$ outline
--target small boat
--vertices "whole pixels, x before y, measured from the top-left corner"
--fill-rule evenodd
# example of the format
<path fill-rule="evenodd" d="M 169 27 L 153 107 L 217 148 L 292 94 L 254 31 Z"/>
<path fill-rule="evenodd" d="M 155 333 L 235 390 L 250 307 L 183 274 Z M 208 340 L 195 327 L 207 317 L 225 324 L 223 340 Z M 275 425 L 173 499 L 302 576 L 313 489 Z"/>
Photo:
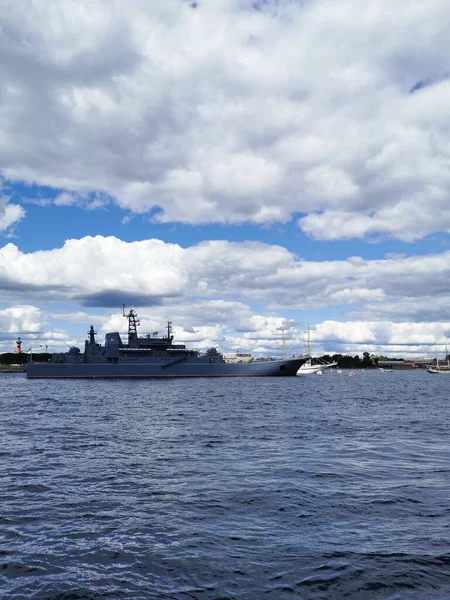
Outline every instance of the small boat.
<path fill-rule="evenodd" d="M 351 376 L 355 376 L 355 373 L 353 372 L 349 372 L 349 374 L 347 375 Z"/>

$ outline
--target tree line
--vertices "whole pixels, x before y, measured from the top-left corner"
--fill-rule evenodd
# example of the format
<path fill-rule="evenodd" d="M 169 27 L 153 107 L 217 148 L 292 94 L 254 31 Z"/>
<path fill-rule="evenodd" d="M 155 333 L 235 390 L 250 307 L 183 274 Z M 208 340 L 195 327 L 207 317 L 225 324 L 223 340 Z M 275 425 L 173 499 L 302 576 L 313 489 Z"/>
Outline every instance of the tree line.
<path fill-rule="evenodd" d="M 353 356 L 340 354 L 328 355 L 324 355 L 318 359 L 312 361 L 319 364 L 322 362 L 337 362 L 337 368 L 349 369 L 368 368 L 377 367 L 379 361 L 403 361 L 403 358 L 391 358 L 383 356 L 378 356 L 370 355 L 369 352 L 364 352 L 361 357 L 358 355 Z"/>
<path fill-rule="evenodd" d="M 25 365 L 30 357 L 36 362 L 46 362 L 53 356 L 49 353 L 28 353 L 22 352 L 20 353 L 6 353 L 0 354 L 0 364 L 7 365 L 17 364 L 18 365 Z"/>

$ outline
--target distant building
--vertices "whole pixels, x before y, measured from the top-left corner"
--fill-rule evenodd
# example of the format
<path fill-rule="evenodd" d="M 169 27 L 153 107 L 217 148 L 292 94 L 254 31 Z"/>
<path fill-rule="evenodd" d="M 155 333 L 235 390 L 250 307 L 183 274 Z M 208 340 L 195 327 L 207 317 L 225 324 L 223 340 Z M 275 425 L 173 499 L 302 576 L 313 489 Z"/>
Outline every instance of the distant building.
<path fill-rule="evenodd" d="M 414 369 L 421 368 L 425 369 L 435 359 L 413 359 L 409 360 L 391 360 L 393 361 L 385 360 L 380 360 L 375 364 L 381 368 L 404 369 Z"/>
<path fill-rule="evenodd" d="M 229 353 L 224 353 L 223 355 L 225 362 L 230 363 L 244 362 L 248 362 L 252 359 L 251 353 L 239 352 L 233 352 Z"/>
<path fill-rule="evenodd" d="M 436 360 L 432 358 L 427 358 L 429 359 L 413 359 L 406 361 L 405 362 L 405 366 L 407 366 L 410 368 L 420 368 L 425 369 Z"/>
<path fill-rule="evenodd" d="M 393 361 L 387 360 L 379 360 L 377 364 L 377 366 L 382 367 L 387 367 L 391 368 L 397 366 L 399 367 L 404 366 L 405 362 L 404 360 L 391 360 Z"/>

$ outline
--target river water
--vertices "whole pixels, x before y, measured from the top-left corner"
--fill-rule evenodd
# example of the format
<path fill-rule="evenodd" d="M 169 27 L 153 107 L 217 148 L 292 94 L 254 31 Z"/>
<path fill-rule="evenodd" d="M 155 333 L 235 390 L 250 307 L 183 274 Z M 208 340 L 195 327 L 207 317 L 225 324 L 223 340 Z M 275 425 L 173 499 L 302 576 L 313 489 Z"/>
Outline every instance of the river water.
<path fill-rule="evenodd" d="M 320 376 L 290 378 L 117 381 L 26 380 L 23 374 L 0 374 L 0 596 L 1 600 L 194 599 L 435 599 L 450 599 L 450 376 L 414 372 L 357 371 L 355 378 L 332 371 Z"/>

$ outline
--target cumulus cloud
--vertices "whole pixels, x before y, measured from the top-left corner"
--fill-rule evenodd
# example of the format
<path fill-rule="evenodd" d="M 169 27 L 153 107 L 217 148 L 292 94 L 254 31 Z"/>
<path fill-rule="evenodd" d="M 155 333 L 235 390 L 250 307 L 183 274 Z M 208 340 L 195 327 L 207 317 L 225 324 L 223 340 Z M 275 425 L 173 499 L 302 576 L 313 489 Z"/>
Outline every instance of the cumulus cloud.
<path fill-rule="evenodd" d="M 4 338 L 10 338 L 15 336 L 19 333 L 31 334 L 35 334 L 42 331 L 46 324 L 45 316 L 38 307 L 27 305 L 16 305 L 16 306 L 0 310 L 0 335 Z"/>
<path fill-rule="evenodd" d="M 315 262 L 300 259 L 283 247 L 256 242 L 207 241 L 185 248 L 156 239 L 128 242 L 112 237 L 88 237 L 68 240 L 62 248 L 25 254 L 10 242 L 0 249 L 0 286 L 16 295 L 43 297 L 57 301 L 75 301 L 88 306 L 120 306 L 124 303 L 139 306 L 157 306 L 177 302 L 184 298 L 215 300 L 219 311 L 221 301 L 242 301 L 259 304 L 267 309 L 299 309 L 331 307 L 370 319 L 371 314 L 383 319 L 390 317 L 400 320 L 418 320 L 439 313 L 442 321 L 450 318 L 450 304 L 445 301 L 450 295 L 449 270 L 450 251 L 434 255 L 391 258 L 380 260 L 365 260 L 360 257 L 350 257 L 345 260 Z M 441 298 L 437 304 L 430 301 L 433 296 Z"/>
<path fill-rule="evenodd" d="M 93 209 L 111 199 L 128 212 L 149 214 L 154 220 L 199 223 L 284 222 L 299 214 L 298 226 L 314 239 L 339 239 L 390 236 L 411 242 L 435 231 L 450 231 L 449 162 L 450 87 L 447 49 L 450 6 L 442 0 L 403 4 L 380 0 L 372 6 L 354 0 L 305 2 L 237 0 L 192 3 L 175 0 L 129 0 L 126 4 L 113 0 L 63 0 L 57 3 L 30 3 L 23 0 L 2 0 L 2 35 L 0 39 L 0 132 L 0 166 L 8 180 L 46 185 L 61 190 L 55 204 L 80 204 Z M 23 216 L 19 207 L 10 206 L 0 219 L 3 229 Z M 423 210 L 431 202 L 434 211 Z"/>
<path fill-rule="evenodd" d="M 354 355 L 359 353 L 363 350 L 373 354 L 386 354 L 390 356 L 402 356 L 409 358 L 416 356 L 433 356 L 438 352 L 444 356 L 447 346 L 446 342 L 449 331 L 450 321 L 444 322 L 419 323 L 411 322 L 395 323 L 388 321 L 349 321 L 339 322 L 327 320 L 315 326 L 312 333 L 316 353 L 321 353 L 326 349 L 333 348 L 336 353 Z"/>
<path fill-rule="evenodd" d="M 0 286 L 16 300 L 53 303 L 52 320 L 85 325 L 94 322 L 101 332 L 112 330 L 125 331 L 126 323 L 119 310 L 122 304 L 138 309 L 146 332 L 161 331 L 167 320 L 173 320 L 177 338 L 191 344 L 218 345 L 224 349 L 258 349 L 264 353 L 281 350 L 282 330 L 291 349 L 302 350 L 306 342 L 306 315 L 312 309 L 327 309 L 328 319 L 315 325 L 314 341 L 316 350 L 356 352 L 366 345 L 373 348 L 409 346 L 409 353 L 423 351 L 437 341 L 442 344 L 450 329 L 450 282 L 449 271 L 450 251 L 428 256 L 393 257 L 382 260 L 365 260 L 359 257 L 350 257 L 345 260 L 316 262 L 302 260 L 284 248 L 256 242 L 209 241 L 185 248 L 153 239 L 130 243 L 111 237 L 96 236 L 69 240 L 61 248 L 24 254 L 12 242 L 0 249 Z M 12 313 L 5 311 L 10 324 L 2 332 L 17 331 L 42 332 L 43 318 L 37 308 L 16 308 L 24 318 L 11 330 Z M 90 307 L 112 307 L 111 315 L 106 317 L 100 309 L 96 316 Z M 60 311 L 68 303 L 85 306 L 86 310 Z M 285 320 L 281 317 L 293 310 L 298 317 Z"/>

